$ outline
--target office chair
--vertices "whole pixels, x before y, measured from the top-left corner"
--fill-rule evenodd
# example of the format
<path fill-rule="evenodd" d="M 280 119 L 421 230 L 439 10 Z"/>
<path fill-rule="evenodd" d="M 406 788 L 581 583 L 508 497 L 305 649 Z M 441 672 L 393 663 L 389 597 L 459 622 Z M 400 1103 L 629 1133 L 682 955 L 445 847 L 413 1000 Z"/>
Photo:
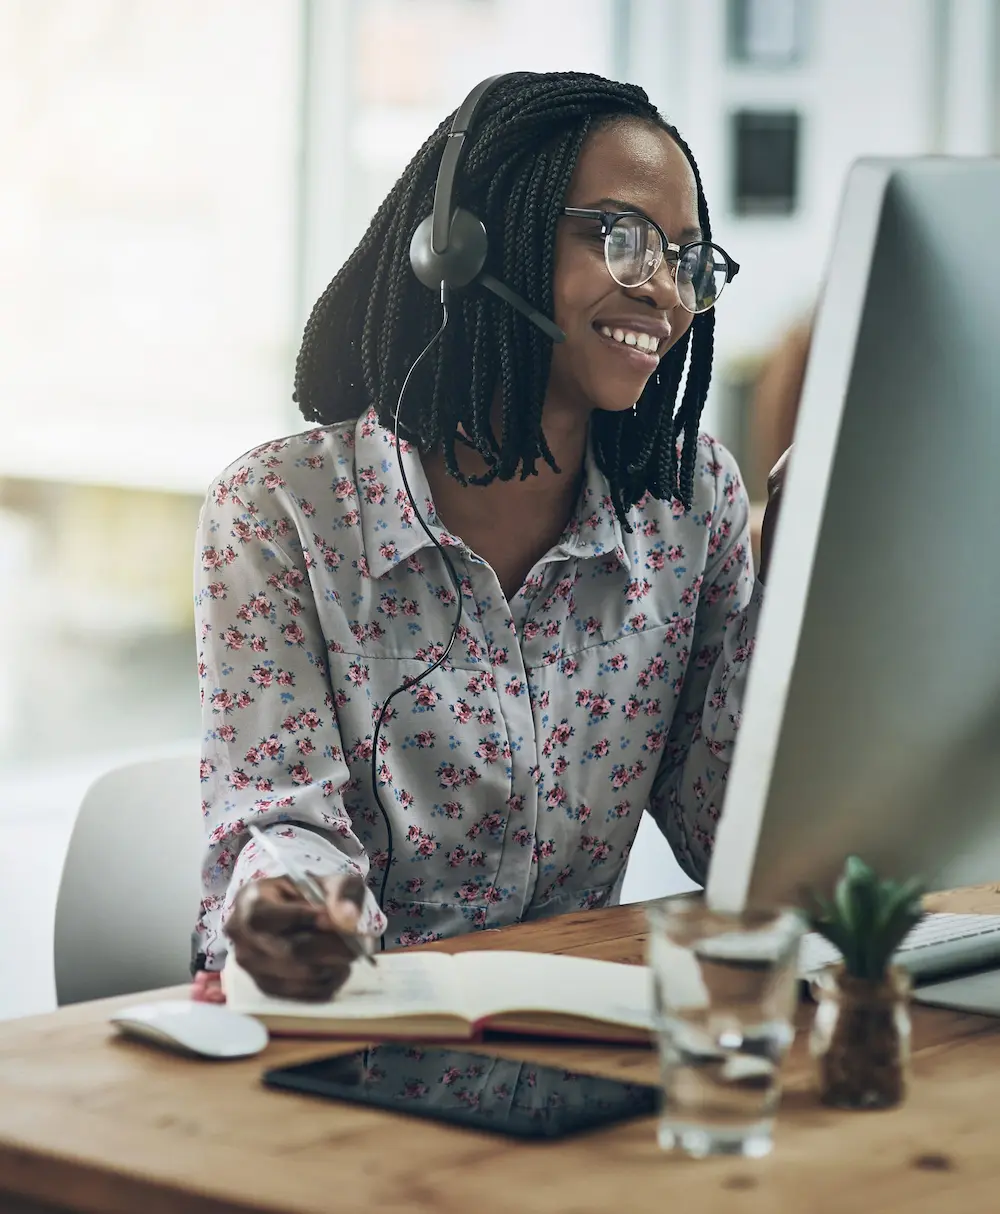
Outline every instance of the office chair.
<path fill-rule="evenodd" d="M 200 810 L 198 756 L 193 748 L 175 756 L 128 764 L 103 774 L 86 792 L 72 833 L 60 883 L 55 917 L 54 958 L 57 1001 L 61 1005 L 184 983 L 190 979 L 191 938 L 200 900 L 200 870 L 204 841 Z"/>
<path fill-rule="evenodd" d="M 627 863 L 619 898 L 621 904 L 641 902 L 687 892 L 700 888 L 681 869 L 674 856 L 670 846 L 649 814 L 644 812 Z"/>

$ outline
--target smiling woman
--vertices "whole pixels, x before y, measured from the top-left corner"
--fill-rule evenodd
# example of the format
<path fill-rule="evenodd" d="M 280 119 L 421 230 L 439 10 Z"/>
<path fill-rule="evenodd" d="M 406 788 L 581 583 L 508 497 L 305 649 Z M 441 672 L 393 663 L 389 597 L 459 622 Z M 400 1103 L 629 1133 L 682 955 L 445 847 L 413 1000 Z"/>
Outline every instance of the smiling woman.
<path fill-rule="evenodd" d="M 481 217 L 490 239 L 484 271 L 548 318 L 541 326 L 477 280 L 449 300 L 449 319 L 410 265 L 410 241 L 431 210 L 450 117 L 418 151 L 310 317 L 298 362 L 295 393 L 304 414 L 322 426 L 251 452 L 222 473 L 204 508 L 198 601 L 205 729 L 203 775 L 209 836 L 198 965 L 218 971 L 230 944 L 264 990 L 317 999 L 342 983 L 350 953 L 340 936 L 353 930 L 395 946 L 616 901 L 642 810 L 648 808 L 690 876 L 703 879 L 721 803 L 760 597 L 752 593 L 747 500 L 733 459 L 698 427 L 711 372 L 715 299 L 739 267 L 715 244 L 694 157 L 638 88 L 579 73 L 504 76 L 485 92 L 456 172 L 455 203 Z M 262 826 L 293 868 L 315 872 L 330 896 L 326 911 L 307 905 L 247 836 L 250 821 Z"/>
<path fill-rule="evenodd" d="M 586 408 L 613 411 L 633 408 L 664 355 L 688 334 L 694 315 L 683 305 L 671 266 L 663 264 L 663 249 L 658 258 L 646 255 L 634 275 L 632 285 L 624 288 L 609 271 L 626 260 L 619 252 L 621 240 L 612 244 L 616 256 L 609 255 L 608 236 L 615 237 L 615 228 L 593 222 L 594 200 L 627 192 L 626 209 L 645 214 L 667 232 L 698 226 L 697 184 L 690 162 L 669 133 L 646 123 L 618 121 L 592 134 L 583 147 L 566 195 L 565 219 L 557 235 L 554 299 L 556 320 L 567 333 L 567 343 L 554 349 L 548 398 L 564 396 Z M 644 336 L 654 337 L 655 348 L 650 351 Z"/>

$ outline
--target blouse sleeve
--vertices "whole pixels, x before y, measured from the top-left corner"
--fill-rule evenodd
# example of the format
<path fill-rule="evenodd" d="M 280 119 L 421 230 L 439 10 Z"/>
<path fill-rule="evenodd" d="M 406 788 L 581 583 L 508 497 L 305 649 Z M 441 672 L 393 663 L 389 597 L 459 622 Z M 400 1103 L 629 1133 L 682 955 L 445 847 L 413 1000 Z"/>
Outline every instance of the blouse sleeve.
<path fill-rule="evenodd" d="M 224 926 L 237 890 L 250 879 L 278 875 L 273 862 L 256 848 L 246 829 L 251 822 L 263 830 L 296 867 L 323 876 L 349 872 L 368 877 L 370 860 L 355 832 L 341 794 L 350 776 L 343 752 L 326 656 L 326 645 L 309 579 L 310 556 L 299 535 L 300 512 L 290 492 L 254 475 L 252 460 L 216 485 L 203 507 L 199 527 L 196 567 L 196 618 L 203 729 L 201 760 L 202 809 L 207 837 L 201 912 L 195 942 L 195 969 L 220 970 L 225 958 Z M 384 932 L 385 919 L 369 891 L 361 929 L 376 935 Z"/>
<path fill-rule="evenodd" d="M 754 584 L 750 538 L 749 502 L 734 461 L 724 449 L 713 443 L 708 469 L 716 484 L 709 545 L 710 559 L 702 581 L 690 659 L 661 764 L 650 798 L 649 811 L 668 841 L 680 865 L 693 880 L 704 883 L 740 720 L 740 706 L 750 662 L 763 588 Z"/>

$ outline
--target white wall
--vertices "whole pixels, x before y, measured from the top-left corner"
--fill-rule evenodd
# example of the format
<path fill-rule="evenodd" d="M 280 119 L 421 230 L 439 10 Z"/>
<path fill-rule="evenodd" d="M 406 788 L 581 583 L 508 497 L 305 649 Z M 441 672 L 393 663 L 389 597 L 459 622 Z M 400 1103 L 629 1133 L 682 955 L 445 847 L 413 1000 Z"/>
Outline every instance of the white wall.
<path fill-rule="evenodd" d="M 299 96 L 299 6 L 267 0 L 157 0 L 123 4 L 115 0 L 4 0 L 0 9 L 0 408 L 3 419 L 0 475 L 203 491 L 211 477 L 244 449 L 278 431 L 298 337 L 293 328 Z"/>
<path fill-rule="evenodd" d="M 348 18 L 338 17 L 345 36 L 356 46 L 351 101 L 346 111 L 351 115 L 346 167 L 354 205 L 336 248 L 327 246 L 325 280 L 320 284 L 311 265 L 312 302 L 362 235 L 369 220 L 407 162 L 444 117 L 459 104 L 480 80 L 505 71 L 580 70 L 612 75 L 614 47 L 608 24 L 612 0 L 496 0 L 492 3 L 472 0 L 367 0 Z M 317 105 L 328 114 L 336 99 L 317 90 Z M 313 0 L 313 8 L 323 14 L 325 0 Z"/>
<path fill-rule="evenodd" d="M 944 29 L 943 62 L 941 97 L 941 152 L 957 155 L 1000 154 L 1000 4 L 995 0 L 949 0 L 943 7 L 940 22 Z"/>
<path fill-rule="evenodd" d="M 610 74 L 626 68 L 690 141 L 702 168 L 718 238 L 743 265 L 719 308 L 718 363 L 762 350 L 817 294 L 844 175 L 857 155 L 997 151 L 999 0 L 812 0 L 811 54 L 789 71 L 743 69 L 726 62 L 725 0 L 311 0 L 276 5 L 270 0 L 156 0 L 123 6 L 110 0 L 7 0 L 0 8 L 0 398 L 5 428 L 0 473 L 201 491 L 211 474 L 247 445 L 300 424 L 291 400 L 291 372 L 305 314 L 362 233 L 372 212 L 418 144 L 479 78 L 501 70 L 575 67 Z M 728 214 L 728 111 L 743 105 L 796 106 L 805 116 L 801 209 L 790 219 L 742 218 Z M 631 40 L 623 60 L 611 21 L 630 11 Z M 303 52 L 302 13 L 311 35 Z"/>
<path fill-rule="evenodd" d="M 725 0 L 633 0 L 632 79 L 643 86 L 691 145 L 702 173 L 717 239 L 741 264 L 741 273 L 719 305 L 716 342 L 719 363 L 762 351 L 778 337 L 785 326 L 809 308 L 821 286 L 844 179 L 853 160 L 861 156 L 935 153 L 984 154 L 997 151 L 999 4 L 991 0 L 806 0 L 811 17 L 808 53 L 799 66 L 766 70 L 726 62 Z M 737 108 L 796 109 L 802 113 L 800 208 L 789 218 L 745 218 L 729 212 L 728 114 Z M 713 407 L 706 412 L 706 426 L 713 426 Z"/>

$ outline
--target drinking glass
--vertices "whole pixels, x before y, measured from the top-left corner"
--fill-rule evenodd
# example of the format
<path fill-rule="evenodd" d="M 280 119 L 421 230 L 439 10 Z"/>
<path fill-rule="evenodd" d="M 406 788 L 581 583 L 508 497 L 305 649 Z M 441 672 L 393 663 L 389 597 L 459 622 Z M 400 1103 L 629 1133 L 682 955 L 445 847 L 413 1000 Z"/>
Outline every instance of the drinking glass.
<path fill-rule="evenodd" d="M 759 1157 L 771 1152 L 773 1123 L 780 1096 L 780 1066 L 794 1035 L 793 1019 L 798 990 L 798 950 L 805 923 L 796 911 L 752 912 L 735 915 L 714 912 L 698 898 L 670 898 L 649 907 L 649 962 L 652 972 L 663 1089 L 663 1100 L 658 1134 L 661 1147 L 698 1157 L 715 1154 Z"/>

